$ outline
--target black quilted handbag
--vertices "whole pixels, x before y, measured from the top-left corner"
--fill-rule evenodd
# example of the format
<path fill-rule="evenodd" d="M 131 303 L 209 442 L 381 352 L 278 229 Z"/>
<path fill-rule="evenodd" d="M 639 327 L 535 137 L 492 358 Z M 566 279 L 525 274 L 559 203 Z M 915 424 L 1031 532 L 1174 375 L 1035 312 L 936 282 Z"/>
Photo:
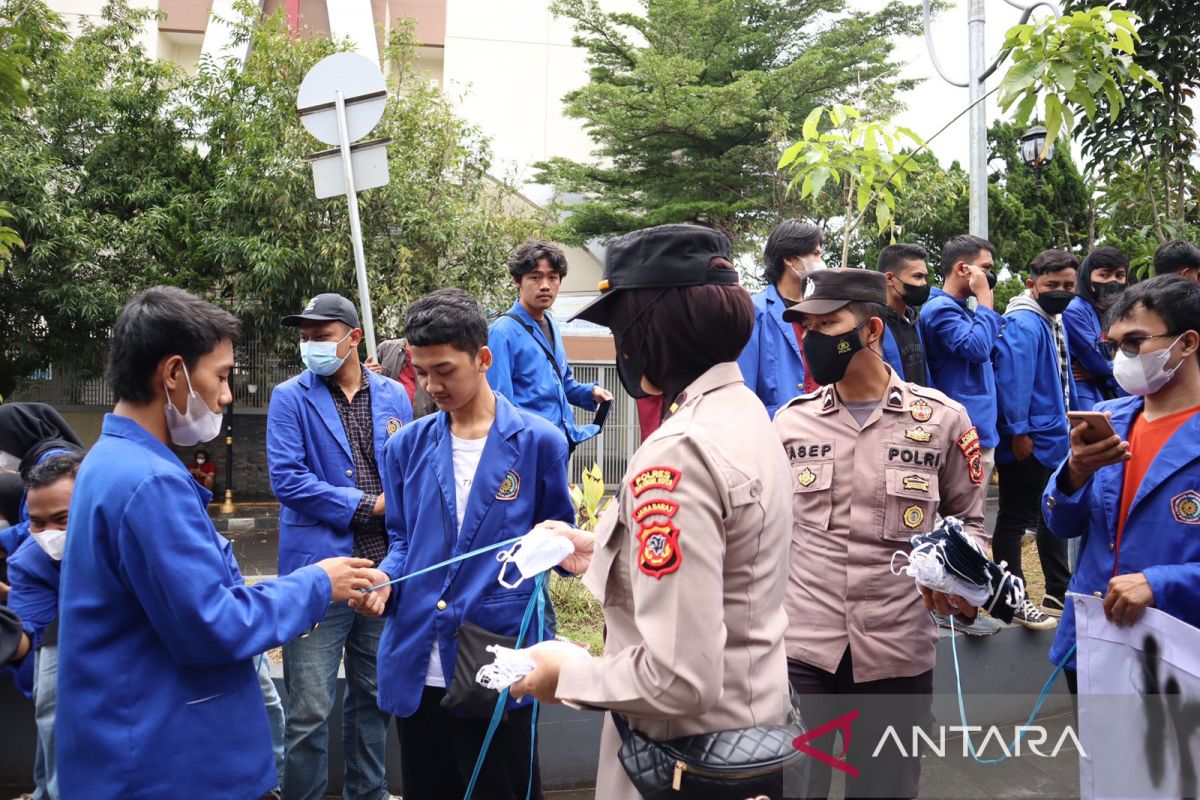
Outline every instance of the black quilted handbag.
<path fill-rule="evenodd" d="M 804 733 L 804 726 L 794 703 L 789 725 L 761 726 L 686 736 L 664 741 L 655 741 L 632 729 L 620 715 L 610 712 L 622 742 L 618 757 L 628 777 L 645 800 L 744 800 L 763 796 L 775 800 L 782 797 L 783 770 L 800 760 L 804 755 L 793 746 L 793 741 Z"/>

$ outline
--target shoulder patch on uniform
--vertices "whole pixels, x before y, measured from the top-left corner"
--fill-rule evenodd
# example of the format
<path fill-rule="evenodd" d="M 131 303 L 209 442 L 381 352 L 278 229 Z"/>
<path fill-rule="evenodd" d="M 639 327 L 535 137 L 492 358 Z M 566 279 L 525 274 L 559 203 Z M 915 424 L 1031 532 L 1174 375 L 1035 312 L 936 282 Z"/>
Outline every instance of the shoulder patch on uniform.
<path fill-rule="evenodd" d="M 496 499 L 506 501 L 514 500 L 518 497 L 520 488 L 520 476 L 513 470 L 509 470 L 506 474 L 496 494 Z"/>
<path fill-rule="evenodd" d="M 389 438 L 399 431 L 403 423 L 398 417 L 389 417 L 387 422 L 386 429 Z"/>
<path fill-rule="evenodd" d="M 682 561 L 682 553 L 679 543 L 680 529 L 669 519 L 664 521 L 645 524 L 638 531 L 639 550 L 638 557 L 639 570 L 648 576 L 659 579 L 678 570 Z"/>
<path fill-rule="evenodd" d="M 910 413 L 913 419 L 919 422 L 925 422 L 931 420 L 933 413 L 933 408 L 929 403 L 922 399 L 917 399 L 910 407 Z"/>
<path fill-rule="evenodd" d="M 887 407 L 898 409 L 903 407 L 903 392 L 897 387 L 889 390 L 887 398 Z"/>
<path fill-rule="evenodd" d="M 635 498 L 639 496 L 646 491 L 653 489 L 662 489 L 666 491 L 673 491 L 677 486 L 682 476 L 681 471 L 671 467 L 659 466 L 643 470 L 633 477 L 629 482 Z"/>
<path fill-rule="evenodd" d="M 1178 523 L 1193 525 L 1200 525 L 1200 493 L 1194 490 L 1188 490 L 1171 499 L 1171 510 L 1174 518 Z"/>
<path fill-rule="evenodd" d="M 968 462 L 969 476 L 972 482 L 976 484 L 983 484 L 983 473 L 981 441 L 976 428 L 972 426 L 957 438 L 956 443 Z"/>
<path fill-rule="evenodd" d="M 660 516 L 669 519 L 675 515 L 679 507 L 678 503 L 669 500 L 661 499 L 656 499 L 645 502 L 638 506 L 633 511 L 633 518 L 635 522 L 640 523 L 653 516 Z"/>
<path fill-rule="evenodd" d="M 834 407 L 834 395 L 832 387 L 828 387 L 825 392 L 822 408 L 823 411 L 829 410 Z"/>
<path fill-rule="evenodd" d="M 927 443 L 931 441 L 932 437 L 932 432 L 924 430 L 920 425 L 915 428 L 905 430 L 905 437 L 916 442 Z"/>

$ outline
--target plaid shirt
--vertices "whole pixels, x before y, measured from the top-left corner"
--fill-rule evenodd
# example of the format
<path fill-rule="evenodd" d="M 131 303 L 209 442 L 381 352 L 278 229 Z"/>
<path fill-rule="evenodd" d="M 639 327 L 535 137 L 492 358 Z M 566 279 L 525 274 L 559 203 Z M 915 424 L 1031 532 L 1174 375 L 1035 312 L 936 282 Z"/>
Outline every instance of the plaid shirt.
<path fill-rule="evenodd" d="M 378 497 L 383 491 L 374 450 L 372 408 L 367 367 L 362 367 L 361 386 L 352 401 L 348 401 L 345 394 L 334 378 L 328 377 L 324 380 L 331 393 L 350 446 L 356 477 L 355 486 L 364 493 L 351 519 L 351 528 L 355 535 L 352 553 L 354 557 L 368 558 L 377 565 L 387 555 L 388 545 L 383 518 L 374 516 L 372 512 Z"/>

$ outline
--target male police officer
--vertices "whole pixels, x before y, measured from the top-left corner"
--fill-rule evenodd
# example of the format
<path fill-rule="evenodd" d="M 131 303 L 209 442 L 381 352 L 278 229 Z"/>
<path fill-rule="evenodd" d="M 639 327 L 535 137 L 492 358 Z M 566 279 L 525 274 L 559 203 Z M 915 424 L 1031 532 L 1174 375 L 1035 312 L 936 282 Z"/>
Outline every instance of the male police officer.
<path fill-rule="evenodd" d="M 937 629 L 926 608 L 973 618 L 977 612 L 961 599 L 924 590 L 918 595 L 910 578 L 893 576 L 889 569 L 894 553 L 910 550 L 909 537 L 930 531 L 938 514 L 962 519 L 968 533 L 984 546 L 981 448 L 978 435 L 963 407 L 938 391 L 903 382 L 881 357 L 888 286 L 882 273 L 853 269 L 834 269 L 808 274 L 802 301 L 785 312 L 785 319 L 803 324 L 806 363 L 823 389 L 794 399 L 777 413 L 774 424 L 793 468 L 794 523 L 787 608 L 789 623 L 786 645 L 792 687 L 803 696 L 804 718 L 813 722 L 836 719 L 844 710 L 837 694 L 884 694 L 910 697 L 886 706 L 876 702 L 863 707 L 850 742 L 848 762 L 860 765 L 861 778 L 848 780 L 845 796 L 915 797 L 919 789 L 919 759 L 880 759 L 863 768 L 888 724 L 906 732 L 928 720 Z M 826 797 L 830 775 L 828 768 L 815 764 L 807 796 Z"/>
<path fill-rule="evenodd" d="M 385 502 L 377 461 L 386 440 L 413 419 L 410 401 L 402 384 L 372 373 L 358 360 L 358 345 L 363 337 L 354 303 L 336 294 L 320 294 L 299 314 L 284 318 L 281 324 L 299 328 L 301 357 L 308 369 L 273 390 L 268 417 L 267 448 L 272 488 L 281 505 L 279 573 L 283 576 L 326 557 L 337 555 L 367 558 L 377 565 L 388 552 L 383 518 Z M 288 695 L 284 796 L 290 800 L 321 800 L 327 784 L 328 719 L 336 699 L 336 676 L 344 655 L 349 694 L 343 712 L 343 751 L 346 757 L 345 800 L 379 800 L 387 797 L 384 757 L 388 716 L 377 707 L 376 653 L 383 626 L 382 620 L 362 618 L 344 603 L 331 608 L 316 630 L 284 646 L 284 680 Z"/>

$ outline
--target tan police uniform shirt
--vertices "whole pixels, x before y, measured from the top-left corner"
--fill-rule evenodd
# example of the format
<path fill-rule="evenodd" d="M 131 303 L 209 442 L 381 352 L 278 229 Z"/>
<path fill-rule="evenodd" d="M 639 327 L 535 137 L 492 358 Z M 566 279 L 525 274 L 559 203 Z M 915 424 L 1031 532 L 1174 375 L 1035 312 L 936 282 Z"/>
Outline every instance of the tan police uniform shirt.
<path fill-rule="evenodd" d="M 910 552 L 909 537 L 932 530 L 937 514 L 957 517 L 988 553 L 988 538 L 983 529 L 982 456 L 978 436 L 963 406 L 935 390 L 903 382 L 893 371 L 885 396 L 861 429 L 831 385 L 793 400 L 778 412 L 773 422 L 791 465 L 794 522 L 787 601 L 787 656 L 833 673 L 849 645 L 855 682 L 919 675 L 934 667 L 937 629 L 910 576 L 893 574 L 890 566 L 896 551 Z M 897 570 L 907 562 L 897 557 Z"/>
<path fill-rule="evenodd" d="M 791 475 L 764 407 L 744 383 L 735 362 L 716 365 L 687 388 L 675 413 L 633 454 L 618 496 L 598 522 L 594 560 L 583 580 L 603 604 L 606 626 L 605 656 L 563 664 L 556 696 L 574 704 L 614 710 L 626 716 L 631 727 L 657 740 L 705 732 L 785 722 L 790 703 L 783 642 L 787 624 L 784 605 L 791 524 Z M 619 738 L 607 714 L 602 737 L 596 796 L 607 800 L 639 797 L 618 762 Z"/>

